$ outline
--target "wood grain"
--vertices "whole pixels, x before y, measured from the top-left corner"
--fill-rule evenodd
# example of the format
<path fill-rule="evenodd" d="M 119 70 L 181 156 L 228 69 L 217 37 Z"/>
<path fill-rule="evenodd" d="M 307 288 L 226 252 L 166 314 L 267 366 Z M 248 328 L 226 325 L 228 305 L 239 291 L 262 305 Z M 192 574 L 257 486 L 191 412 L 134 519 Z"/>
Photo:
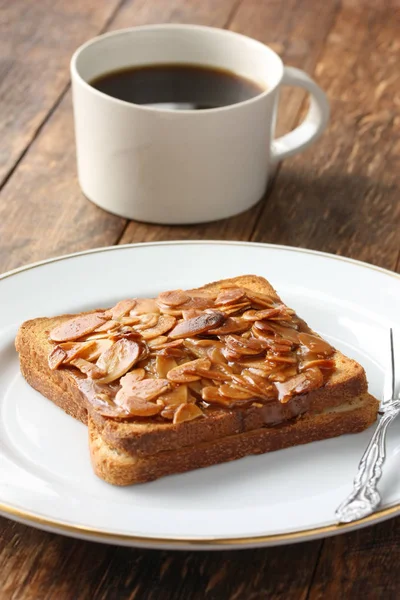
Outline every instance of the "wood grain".
<path fill-rule="evenodd" d="M 102 30 L 122 0 L 111 0 L 106 2 L 71 0 L 67 2 L 60 0 L 50 1 L 21 0 L 3 1 L 0 5 L 0 99 L 1 103 L 0 124 L 1 149 L 0 154 L 0 184 L 5 179 L 38 132 L 43 122 L 64 92 L 69 81 L 69 59 L 76 47 Z"/>
<path fill-rule="evenodd" d="M 252 240 L 301 246 L 346 255 L 392 269 L 396 268 L 400 244 L 400 144 L 399 139 L 400 71 L 398 67 L 400 56 L 398 33 L 400 29 L 400 9 L 377 10 L 375 6 L 357 6 L 351 5 L 342 9 L 328 38 L 322 55 L 316 69 L 317 79 L 329 95 L 332 109 L 331 125 L 321 140 L 307 152 L 285 162 L 255 230 Z"/>
<path fill-rule="evenodd" d="M 117 547 L 70 539 L 42 532 L 14 523 L 8 523 L 2 530 L 2 543 L 3 549 L 0 553 L 0 586 L 2 599 L 45 600 L 124 600 L 248 600 L 305 600 L 308 586 L 310 556 L 315 556 L 315 548 L 320 542 L 300 544 L 287 547 L 242 551 L 193 552 L 153 551 Z"/>
<path fill-rule="evenodd" d="M 326 540 L 321 555 L 310 594 L 309 600 L 322 600 L 330 598 L 356 599 L 360 598 L 373 600 L 377 599 L 394 600 L 399 599 L 400 583 L 400 572 L 398 568 L 400 557 L 400 519 L 397 518 L 376 526 Z"/>

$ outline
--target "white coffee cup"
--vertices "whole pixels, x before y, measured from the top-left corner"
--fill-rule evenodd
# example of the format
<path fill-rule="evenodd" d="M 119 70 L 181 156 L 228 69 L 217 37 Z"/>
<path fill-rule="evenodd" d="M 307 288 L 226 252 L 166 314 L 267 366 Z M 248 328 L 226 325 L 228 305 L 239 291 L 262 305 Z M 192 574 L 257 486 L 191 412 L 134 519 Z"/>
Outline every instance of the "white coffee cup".
<path fill-rule="evenodd" d="M 187 224 L 217 220 L 237 214 L 256 204 L 264 194 L 273 163 L 303 150 L 319 137 L 328 122 L 329 107 L 325 94 L 309 76 L 300 70 L 284 66 L 278 55 L 268 47 L 255 40 L 226 30 L 192 25 L 152 25 L 117 31 L 97 37 L 80 47 L 72 57 L 71 68 L 79 181 L 83 192 L 91 201 L 106 210 L 126 218 L 161 224 Z M 90 85 L 91 81 L 101 75 L 120 68 L 173 63 L 199 65 L 222 68 L 254 81 L 266 90 L 251 99 L 231 105 L 201 111 L 189 110 L 175 111 L 129 103 L 104 94 Z M 310 108 L 304 120 L 296 129 L 280 138 L 273 140 L 279 92 L 282 85 L 294 85 L 306 89 L 311 95 Z"/>

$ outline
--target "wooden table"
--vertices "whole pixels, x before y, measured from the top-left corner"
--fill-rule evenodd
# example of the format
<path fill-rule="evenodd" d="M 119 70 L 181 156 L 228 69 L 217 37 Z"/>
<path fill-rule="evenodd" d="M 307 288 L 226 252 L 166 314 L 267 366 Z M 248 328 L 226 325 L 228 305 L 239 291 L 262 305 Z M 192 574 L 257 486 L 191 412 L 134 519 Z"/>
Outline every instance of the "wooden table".
<path fill-rule="evenodd" d="M 345 255 L 400 272 L 400 16 L 398 0 L 207 0 L 12 0 L 3 0 L 0 77 L 0 177 L 3 185 L 0 200 L 0 272 L 55 255 L 108 245 L 171 239 L 210 239 L 249 240 L 305 247 Z M 84 41 L 107 30 L 154 22 L 189 22 L 228 28 L 254 37 L 272 46 L 286 62 L 312 74 L 329 95 L 332 108 L 331 126 L 321 140 L 308 151 L 286 162 L 278 171 L 268 194 L 255 208 L 236 218 L 199 226 L 160 227 L 127 221 L 102 211 L 83 198 L 77 182 L 68 63 L 73 50 Z M 400 518 L 347 535 L 290 546 L 224 553 L 165 552 L 137 550 L 77 541 L 0 519 L 0 599 L 141 599 L 224 600 L 374 598 L 400 598 Z M 287 88 L 282 95 L 278 134 L 294 126 L 304 112 L 304 93 Z"/>

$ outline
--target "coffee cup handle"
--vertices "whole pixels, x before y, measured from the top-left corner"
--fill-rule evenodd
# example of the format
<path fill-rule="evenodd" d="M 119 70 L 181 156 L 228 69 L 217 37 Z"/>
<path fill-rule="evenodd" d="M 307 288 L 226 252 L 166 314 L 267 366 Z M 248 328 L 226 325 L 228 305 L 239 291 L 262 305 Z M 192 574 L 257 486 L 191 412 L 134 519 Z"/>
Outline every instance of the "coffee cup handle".
<path fill-rule="evenodd" d="M 283 85 L 294 85 L 306 90 L 311 94 L 309 110 L 301 124 L 289 133 L 272 141 L 271 151 L 271 159 L 275 162 L 291 156 L 303 150 L 313 143 L 323 132 L 328 122 L 330 110 L 328 101 L 326 96 L 322 89 L 303 71 L 293 67 L 284 67 L 284 72 L 282 82 Z"/>

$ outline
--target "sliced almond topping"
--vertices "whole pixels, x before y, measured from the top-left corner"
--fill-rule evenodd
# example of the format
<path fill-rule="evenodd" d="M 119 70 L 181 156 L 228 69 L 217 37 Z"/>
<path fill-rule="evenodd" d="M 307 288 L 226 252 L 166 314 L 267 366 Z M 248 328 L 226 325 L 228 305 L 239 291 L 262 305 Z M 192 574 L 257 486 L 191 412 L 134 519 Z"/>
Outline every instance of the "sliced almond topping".
<path fill-rule="evenodd" d="M 272 318 L 277 317 L 288 316 L 288 308 L 284 305 L 281 305 L 266 309 L 260 310 L 247 310 L 243 315 L 243 319 L 251 321 L 259 321 L 268 320 Z"/>
<path fill-rule="evenodd" d="M 95 330 L 94 333 L 99 333 L 110 332 L 114 330 L 119 328 L 121 324 L 120 323 L 119 321 L 112 320 L 108 320 Z"/>
<path fill-rule="evenodd" d="M 282 383 L 278 382 L 274 382 L 278 392 L 278 397 L 280 402 L 285 403 L 287 402 L 295 395 L 307 393 L 323 385 L 323 376 L 319 368 L 315 367 L 309 369 Z"/>
<path fill-rule="evenodd" d="M 254 398 L 254 394 L 249 390 L 245 390 L 235 385 L 222 384 L 219 389 L 219 393 L 228 398 L 236 400 L 247 400 L 251 398 Z"/>
<path fill-rule="evenodd" d="M 157 337 L 147 341 L 149 347 L 153 349 L 158 349 L 162 347 L 168 340 L 167 336 L 159 336 Z"/>
<path fill-rule="evenodd" d="M 50 331 L 50 339 L 56 342 L 72 341 L 80 338 L 92 332 L 106 321 L 104 317 L 104 313 L 93 313 L 76 317 L 64 322 Z"/>
<path fill-rule="evenodd" d="M 128 388 L 132 387 L 135 383 L 144 379 L 146 374 L 146 373 L 145 369 L 141 368 L 137 368 L 129 372 L 120 379 L 120 385 L 123 387 L 128 387 Z"/>
<path fill-rule="evenodd" d="M 268 353 L 267 357 L 269 361 L 273 363 L 282 364 L 296 364 L 297 360 L 296 356 L 291 355 L 287 355 L 273 354 Z"/>
<path fill-rule="evenodd" d="M 115 342 L 112 347 L 105 351 L 99 358 L 96 365 L 106 373 L 106 376 L 101 379 L 100 383 L 109 383 L 123 376 L 141 357 L 141 347 L 137 342 L 123 338 Z"/>
<path fill-rule="evenodd" d="M 246 381 L 247 385 L 246 387 L 250 386 L 256 393 L 257 397 L 266 398 L 266 399 L 275 397 L 276 391 L 274 387 L 266 378 L 255 373 L 253 373 L 251 369 L 242 371 L 242 378 Z"/>
<path fill-rule="evenodd" d="M 200 316 L 202 313 L 202 311 L 197 309 L 191 309 L 187 310 L 183 310 L 182 312 L 182 316 L 184 320 L 186 320 Z"/>
<path fill-rule="evenodd" d="M 162 356 L 168 357 L 172 357 L 180 359 L 184 358 L 188 355 L 187 354 L 184 347 L 165 346 L 167 347 L 157 350 L 158 354 Z"/>
<path fill-rule="evenodd" d="M 157 402 L 161 403 L 164 406 L 177 406 L 188 402 L 188 387 L 185 385 L 180 385 L 175 387 L 172 391 L 165 393 L 158 398 Z"/>
<path fill-rule="evenodd" d="M 155 299 L 143 298 L 137 298 L 136 303 L 134 307 L 130 312 L 130 316 L 137 315 L 141 315 L 151 313 L 159 314 L 160 310 Z"/>
<path fill-rule="evenodd" d="M 240 288 L 229 288 L 220 292 L 217 297 L 215 301 L 215 305 L 228 305 L 237 303 L 245 297 L 245 291 Z"/>
<path fill-rule="evenodd" d="M 75 358 L 82 358 L 91 362 L 97 360 L 101 353 L 109 348 L 114 343 L 108 339 L 97 340 L 82 342 L 67 342 L 60 344 L 60 346 L 66 354 L 65 360 L 66 364 Z"/>
<path fill-rule="evenodd" d="M 304 362 L 300 364 L 300 371 L 304 371 L 305 370 L 313 367 L 317 367 L 321 369 L 325 369 L 330 370 L 335 368 L 335 361 L 332 359 L 325 358 L 327 359 L 318 359 L 307 361 Z"/>
<path fill-rule="evenodd" d="M 232 304 L 224 306 L 218 306 L 218 310 L 219 310 L 225 314 L 226 316 L 235 314 L 236 313 L 250 307 L 252 305 L 248 302 L 246 301 L 240 303 Z"/>
<path fill-rule="evenodd" d="M 215 307 L 214 306 L 215 295 L 197 295 L 195 296 L 191 296 L 184 304 L 180 305 L 180 310 L 192 310 L 190 309 L 203 310 Z"/>
<path fill-rule="evenodd" d="M 164 292 L 159 294 L 158 299 L 162 304 L 171 307 L 176 307 L 181 305 L 190 300 L 190 296 L 181 290 L 170 291 Z"/>
<path fill-rule="evenodd" d="M 217 387 L 213 386 L 206 386 L 202 389 L 201 393 L 202 399 L 207 402 L 220 402 L 221 400 L 221 395 L 220 395 Z"/>
<path fill-rule="evenodd" d="M 65 351 L 64 351 L 61 347 L 57 346 L 53 348 L 48 357 L 48 363 L 51 370 L 54 370 L 58 368 L 67 356 Z"/>
<path fill-rule="evenodd" d="M 158 337 L 163 334 L 167 332 L 174 326 L 176 321 L 175 317 L 168 315 L 161 315 L 158 319 L 155 325 L 149 328 L 142 332 L 142 337 L 146 340 L 150 340 Z"/>
<path fill-rule="evenodd" d="M 195 381 L 201 379 L 201 376 L 197 375 L 196 372 L 197 369 L 209 369 L 211 365 L 211 361 L 206 358 L 202 358 L 190 361 L 176 367 L 168 372 L 167 378 L 171 381 L 177 383 L 187 383 Z"/>
<path fill-rule="evenodd" d="M 167 406 L 163 408 L 160 414 L 163 418 L 170 420 L 173 420 L 176 408 L 175 404 L 171 406 Z"/>
<path fill-rule="evenodd" d="M 226 360 L 222 352 L 222 351 L 221 347 L 217 347 L 213 346 L 212 347 L 207 349 L 207 355 L 213 364 L 224 365 L 226 364 Z"/>
<path fill-rule="evenodd" d="M 105 370 L 90 362 L 84 359 L 80 358 L 74 358 L 68 363 L 79 369 L 82 373 L 86 374 L 89 378 L 94 379 L 98 381 L 105 375 Z"/>
<path fill-rule="evenodd" d="M 241 333 L 247 331 L 251 325 L 251 324 L 245 321 L 239 317 L 228 317 L 225 322 L 219 327 L 210 330 L 206 333 L 213 335 L 224 335 L 234 333 Z"/>
<path fill-rule="evenodd" d="M 143 331 L 153 327 L 156 326 L 159 318 L 159 315 L 150 313 L 148 314 L 141 315 L 140 322 L 135 325 L 135 330 L 139 331 Z"/>
<path fill-rule="evenodd" d="M 171 339 L 191 337 L 201 334 L 213 328 L 220 326 L 226 320 L 223 314 L 219 312 L 214 312 L 212 313 L 204 313 L 198 317 L 197 317 L 178 323 L 173 330 L 168 334 Z"/>
<path fill-rule="evenodd" d="M 246 294 L 247 298 L 251 301 L 251 303 L 262 307 L 271 308 L 273 307 L 277 300 L 277 298 L 257 292 L 246 289 Z"/>
<path fill-rule="evenodd" d="M 123 407 L 131 416 L 150 416 L 160 413 L 163 407 L 153 402 L 151 402 L 170 388 L 168 380 L 148 379 L 143 380 L 134 382 L 132 386 L 124 385 L 118 392 L 115 399 L 115 403 L 119 406 Z"/>
<path fill-rule="evenodd" d="M 233 335 L 228 335 L 225 339 L 227 345 L 229 349 L 236 353 L 240 355 L 255 355 L 259 354 L 266 349 L 265 343 L 261 340 L 253 338 L 247 339 L 239 336 Z"/>
<path fill-rule="evenodd" d="M 228 377 L 225 373 L 216 370 L 196 368 L 196 374 L 200 375 L 201 377 L 206 379 L 210 379 L 214 381 L 227 381 Z"/>
<path fill-rule="evenodd" d="M 176 410 L 173 419 L 173 423 L 177 424 L 195 419 L 203 415 L 202 411 L 197 405 L 193 404 L 181 404 Z"/>
<path fill-rule="evenodd" d="M 299 344 L 299 334 L 297 330 L 292 327 L 280 325 L 275 322 L 269 321 L 269 325 L 279 336 L 296 344 Z"/>
<path fill-rule="evenodd" d="M 165 378 L 170 370 L 177 367 L 177 363 L 173 357 L 166 357 L 159 354 L 156 358 L 156 368 L 157 376 L 161 378 Z"/>
<path fill-rule="evenodd" d="M 136 305 L 137 300 L 133 299 L 126 299 L 118 302 L 113 308 L 106 312 L 106 315 L 112 317 L 110 318 L 116 320 L 128 314 Z"/>
<path fill-rule="evenodd" d="M 144 379 L 133 381 L 130 386 L 127 379 L 124 384 L 117 394 L 115 403 L 120 404 L 118 395 L 123 389 L 130 397 L 134 397 L 138 399 L 145 400 L 149 402 L 155 399 L 162 394 L 170 390 L 171 386 L 170 382 L 165 379 Z"/>
<path fill-rule="evenodd" d="M 335 350 L 325 341 L 319 337 L 311 334 L 305 333 L 299 333 L 298 336 L 299 341 L 313 352 L 317 354 L 321 354 L 325 356 L 331 355 Z"/>

